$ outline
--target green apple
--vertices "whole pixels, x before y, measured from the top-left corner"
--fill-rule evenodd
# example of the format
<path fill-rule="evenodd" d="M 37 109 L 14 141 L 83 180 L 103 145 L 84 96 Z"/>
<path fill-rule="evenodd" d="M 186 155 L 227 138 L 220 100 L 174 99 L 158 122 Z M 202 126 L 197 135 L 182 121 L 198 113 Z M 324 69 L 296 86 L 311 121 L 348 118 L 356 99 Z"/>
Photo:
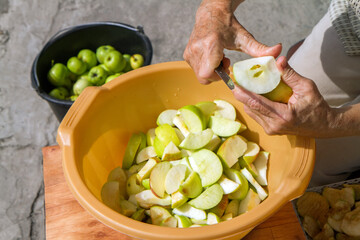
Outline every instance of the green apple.
<path fill-rule="evenodd" d="M 137 178 L 139 182 L 142 182 L 143 179 L 148 178 L 149 178 L 151 172 L 158 162 L 155 158 L 151 158 L 147 160 L 146 163 L 140 170 L 137 174 Z"/>
<path fill-rule="evenodd" d="M 198 103 L 194 105 L 199 108 L 203 114 L 204 118 L 206 119 L 206 123 L 208 123 L 210 117 L 214 112 L 216 109 L 216 104 L 214 102 L 208 101 L 203 101 Z"/>
<path fill-rule="evenodd" d="M 189 198 L 194 198 L 201 194 L 203 188 L 201 182 L 200 176 L 194 171 L 192 171 L 182 184 L 179 187 L 179 192 L 183 194 L 185 196 Z"/>
<path fill-rule="evenodd" d="M 185 179 L 187 174 L 188 169 L 185 165 L 181 164 L 174 166 L 169 170 L 165 179 L 165 191 L 169 194 L 171 194 L 177 191 Z"/>
<path fill-rule="evenodd" d="M 291 88 L 282 80 L 280 82 L 275 89 L 268 93 L 262 95 L 264 96 L 269 99 L 269 100 L 283 103 L 287 103 L 290 97 L 292 96 L 293 92 Z"/>
<path fill-rule="evenodd" d="M 225 210 L 225 214 L 231 213 L 233 217 L 239 216 L 238 215 L 240 201 L 238 199 L 234 199 L 230 201 L 226 209 Z"/>
<path fill-rule="evenodd" d="M 251 210 L 260 204 L 261 200 L 259 197 L 259 195 L 251 189 L 250 188 L 245 198 L 241 201 L 240 201 L 238 213 L 239 215 L 247 212 Z"/>
<path fill-rule="evenodd" d="M 118 168 L 115 168 L 109 173 L 107 181 L 118 181 L 119 183 L 119 190 L 121 195 L 125 197 L 126 197 L 127 193 L 126 189 L 127 177 L 126 173 L 125 172 L 121 167 L 116 167 Z"/>
<path fill-rule="evenodd" d="M 141 132 L 137 133 L 139 134 L 141 139 L 139 147 L 138 152 L 145 148 L 147 145 L 147 137 L 145 133 Z"/>
<path fill-rule="evenodd" d="M 218 149 L 217 154 L 226 168 L 230 168 L 237 162 L 238 162 L 239 157 L 243 155 L 247 148 L 247 143 L 238 135 L 233 135 L 225 140 Z"/>
<path fill-rule="evenodd" d="M 112 75 L 111 75 L 106 78 L 105 83 L 107 83 L 113 80 L 123 74 L 121 73 L 117 73 Z"/>
<path fill-rule="evenodd" d="M 107 53 L 104 58 L 104 63 L 107 68 L 112 72 L 117 73 L 121 72 L 124 68 L 126 64 L 126 60 L 124 59 L 122 55 L 119 51 L 114 50 Z"/>
<path fill-rule="evenodd" d="M 206 224 L 209 225 L 211 225 L 219 223 L 221 221 L 219 217 L 219 215 L 218 217 L 215 213 L 209 212 L 207 215 L 207 220 Z"/>
<path fill-rule="evenodd" d="M 142 55 L 140 54 L 135 54 L 130 57 L 130 64 L 132 68 L 133 69 L 137 69 L 143 66 L 144 62 L 144 59 Z"/>
<path fill-rule="evenodd" d="M 163 124 L 159 126 L 155 129 L 156 138 L 157 136 L 161 142 L 166 146 L 171 142 L 173 142 L 177 147 L 180 143 L 180 141 L 174 129 L 168 124 Z"/>
<path fill-rule="evenodd" d="M 246 161 L 242 158 L 244 157 L 240 157 L 239 160 L 239 164 L 241 168 L 246 168 L 251 174 L 254 178 L 258 177 L 258 172 L 255 166 L 251 163 L 250 164 Z"/>
<path fill-rule="evenodd" d="M 125 72 L 125 73 L 130 71 L 133 70 L 130 64 L 130 60 L 131 56 L 130 54 L 123 54 L 123 58 L 126 60 L 126 64 L 124 70 L 123 68 L 123 72 Z"/>
<path fill-rule="evenodd" d="M 123 197 L 120 193 L 120 186 L 118 181 L 108 181 L 110 182 L 106 182 L 102 187 L 101 192 L 101 198 L 104 204 L 111 208 L 112 209 L 120 213 L 121 211 L 120 202 L 123 198 Z"/>
<path fill-rule="evenodd" d="M 185 139 L 185 137 L 182 133 L 177 127 L 173 127 L 173 128 L 175 131 L 178 137 L 180 143 L 181 142 Z"/>
<path fill-rule="evenodd" d="M 207 225 L 207 219 L 196 219 L 192 218 L 190 219 L 194 226 L 195 224 L 198 225 Z"/>
<path fill-rule="evenodd" d="M 127 180 L 126 187 L 126 191 L 128 195 L 128 196 L 139 193 L 140 192 L 146 189 L 141 185 L 141 181 L 140 183 L 137 178 L 137 174 L 132 174 Z"/>
<path fill-rule="evenodd" d="M 182 164 L 186 166 L 187 166 L 188 170 L 192 171 L 192 169 L 188 160 L 188 157 L 186 156 L 179 160 L 170 161 L 170 164 L 171 162 L 172 166 L 175 166 L 181 164 Z"/>
<path fill-rule="evenodd" d="M 85 63 L 78 58 L 76 57 L 71 57 L 67 62 L 67 68 L 73 73 L 77 75 L 80 75 L 87 71 L 87 67 L 86 63 Z"/>
<path fill-rule="evenodd" d="M 165 195 L 165 180 L 168 172 L 171 168 L 172 166 L 169 162 L 165 161 L 157 164 L 155 166 L 152 170 L 149 177 L 150 181 L 150 186 L 151 190 L 154 194 L 160 198 L 163 198 Z"/>
<path fill-rule="evenodd" d="M 142 221 L 144 220 L 146 216 L 145 213 L 145 209 L 141 208 L 137 210 L 131 217 L 133 219 L 138 221 Z"/>
<path fill-rule="evenodd" d="M 86 66 L 87 70 L 88 70 L 97 65 L 97 60 L 96 55 L 92 50 L 88 49 L 83 49 L 78 53 L 77 58 L 79 59 L 86 64 Z"/>
<path fill-rule="evenodd" d="M 186 203 L 185 203 L 178 207 L 173 209 L 173 214 L 175 214 L 181 216 L 185 216 L 189 218 L 194 219 L 201 220 L 206 219 L 207 215 L 205 211 L 191 206 L 190 204 Z"/>
<path fill-rule="evenodd" d="M 127 170 L 126 171 L 128 176 L 132 175 L 133 174 L 137 173 L 143 168 L 146 163 L 147 162 L 143 162 L 139 164 L 134 164 Z"/>
<path fill-rule="evenodd" d="M 102 64 L 103 62 L 104 64 L 104 59 L 106 54 L 111 51 L 115 50 L 115 48 L 109 45 L 103 45 L 101 46 L 96 49 L 96 55 L 98 62 Z"/>
<path fill-rule="evenodd" d="M 233 192 L 234 192 L 240 188 L 240 184 L 236 182 L 231 180 L 225 176 L 223 174 L 218 181 L 218 184 L 222 187 L 224 194 L 229 194 Z"/>
<path fill-rule="evenodd" d="M 136 156 L 136 163 L 138 164 L 142 162 L 146 161 L 157 156 L 157 155 L 153 146 L 149 146 L 144 148 L 139 151 L 138 152 Z"/>
<path fill-rule="evenodd" d="M 88 74 L 89 81 L 92 85 L 99 86 L 103 85 L 104 84 L 107 77 L 107 73 L 103 68 L 99 66 L 94 66 L 96 67 L 91 68 Z"/>
<path fill-rule="evenodd" d="M 360 213 L 360 209 L 359 207 L 345 214 L 341 226 L 341 231 L 342 229 L 344 233 L 350 236 L 355 236 L 359 237 L 360 235 L 360 227 L 359 229 L 360 223 L 360 218 L 359 220 Z"/>
<path fill-rule="evenodd" d="M 173 124 L 178 128 L 185 138 L 190 132 L 184 121 L 181 116 L 176 115 L 173 120 Z"/>
<path fill-rule="evenodd" d="M 161 222 L 160 226 L 171 227 L 176 228 L 177 226 L 177 218 L 176 218 L 173 216 L 169 216 L 169 217 L 165 219 Z"/>
<path fill-rule="evenodd" d="M 150 216 L 153 224 L 155 225 L 159 225 L 166 219 L 171 216 L 172 216 L 170 212 L 166 209 L 160 206 L 152 206 L 150 209 Z"/>
<path fill-rule="evenodd" d="M 192 224 L 191 220 L 188 217 L 184 216 L 176 215 L 173 217 L 177 218 L 178 223 L 178 227 L 181 228 L 187 228 L 191 226 Z"/>
<path fill-rule="evenodd" d="M 241 200 L 245 198 L 248 192 L 249 188 L 249 184 L 247 180 L 241 172 L 237 170 L 229 168 L 231 169 L 225 169 L 225 175 L 230 179 L 235 182 L 239 183 L 240 185 L 239 189 L 229 194 L 229 199 L 236 199 Z"/>
<path fill-rule="evenodd" d="M 120 201 L 120 205 L 121 211 L 120 213 L 128 217 L 130 217 L 135 213 L 137 209 L 137 205 L 127 200 L 123 199 Z"/>
<path fill-rule="evenodd" d="M 75 101 L 78 97 L 78 95 L 71 95 L 71 96 L 67 98 L 71 101 Z"/>
<path fill-rule="evenodd" d="M 80 78 L 75 82 L 73 86 L 73 90 L 74 94 L 78 95 L 82 94 L 81 93 L 86 87 L 91 86 L 91 83 L 87 80 L 88 79 L 83 77 L 81 78 Z"/>
<path fill-rule="evenodd" d="M 166 145 L 156 136 L 155 136 L 153 144 L 153 146 L 158 157 L 161 158 L 165 149 Z"/>
<path fill-rule="evenodd" d="M 182 158 L 182 153 L 176 145 L 171 141 L 164 149 L 162 157 L 162 161 L 169 161 L 178 160 Z"/>
<path fill-rule="evenodd" d="M 203 114 L 199 108 L 193 105 L 188 105 L 179 109 L 180 115 L 184 121 L 185 124 L 189 131 L 194 133 L 199 132 L 205 129 L 206 127 L 206 120 Z"/>
<path fill-rule="evenodd" d="M 146 134 L 147 140 L 147 145 L 149 146 L 153 146 L 155 137 L 156 137 L 155 130 L 155 128 L 152 128 L 148 130 Z"/>
<path fill-rule="evenodd" d="M 141 182 L 142 185 L 146 190 L 150 190 L 150 185 L 149 178 L 145 178 L 147 179 L 143 179 Z"/>
<path fill-rule="evenodd" d="M 221 137 L 229 137 L 234 135 L 238 133 L 240 129 L 242 124 L 238 121 L 234 121 L 226 118 L 215 116 L 211 116 L 210 119 L 209 123 L 209 127 L 213 130 L 214 134 L 215 134 Z"/>
<path fill-rule="evenodd" d="M 209 150 L 205 149 L 202 149 L 194 153 L 189 157 L 189 161 L 192 169 L 198 173 L 200 177 L 203 188 L 211 185 L 218 181 L 222 175 L 223 169 L 221 162 L 218 156 L 213 152 Z"/>
<path fill-rule="evenodd" d="M 235 121 L 236 119 L 236 111 L 233 105 L 226 101 L 225 100 L 217 99 L 218 100 L 214 100 L 214 102 L 216 105 L 216 109 L 214 113 L 214 115 L 220 117 L 228 119 Z"/>
<path fill-rule="evenodd" d="M 212 138 L 209 143 L 204 146 L 204 148 L 209 149 L 207 150 L 213 151 L 215 152 L 218 148 L 221 142 L 220 136 L 219 138 L 217 135 L 213 134 Z"/>
<path fill-rule="evenodd" d="M 49 81 L 53 86 L 58 87 L 63 87 L 70 88 L 71 84 L 71 80 L 69 78 L 69 71 L 65 65 L 61 63 L 57 63 L 53 65 L 49 71 L 47 76 Z"/>
<path fill-rule="evenodd" d="M 229 202 L 228 197 L 228 195 L 223 195 L 223 196 L 220 202 L 214 207 L 208 210 L 209 212 L 213 212 L 214 213 L 218 216 L 220 217 L 223 216 L 224 213 L 226 208 L 227 208 Z"/>
<path fill-rule="evenodd" d="M 250 172 L 245 168 L 244 167 L 241 171 L 241 172 L 253 187 L 255 188 L 260 199 L 263 200 L 266 198 L 267 198 L 268 194 L 266 192 L 259 184 L 254 178 Z"/>
<path fill-rule="evenodd" d="M 260 151 L 257 157 L 253 163 L 255 167 L 258 171 L 258 176 L 256 177 L 255 178 L 259 184 L 263 186 L 267 186 L 267 167 L 269 155 L 269 152 L 264 151 Z"/>
<path fill-rule="evenodd" d="M 140 192 L 135 195 L 136 200 L 140 206 L 141 207 L 148 209 L 152 206 L 157 205 L 159 206 L 170 207 L 171 203 L 171 197 L 170 195 L 166 195 L 162 198 L 157 197 L 151 190 L 145 190 Z"/>
<path fill-rule="evenodd" d="M 232 219 L 233 218 L 232 213 L 228 213 L 226 214 L 225 214 L 222 216 L 220 220 L 223 221 L 227 221 Z"/>
<path fill-rule="evenodd" d="M 140 134 L 136 133 L 132 135 L 129 140 L 126 147 L 123 159 L 122 166 L 123 169 L 129 169 L 132 165 L 134 161 L 136 154 L 140 146 L 142 140 L 142 136 Z"/>
<path fill-rule="evenodd" d="M 98 66 L 104 69 L 107 75 L 110 76 L 108 75 L 113 75 L 116 73 L 112 72 L 109 68 L 107 68 L 105 64 L 99 64 Z"/>
<path fill-rule="evenodd" d="M 62 87 L 57 87 L 50 91 L 49 95 L 54 98 L 62 100 L 66 99 L 69 95 L 69 92 L 66 88 Z"/>
<path fill-rule="evenodd" d="M 177 110 L 171 109 L 167 109 L 163 111 L 162 111 L 159 115 L 156 122 L 158 124 L 156 125 L 169 124 L 170 126 L 174 126 L 173 121 L 173 120 L 177 113 Z"/>
<path fill-rule="evenodd" d="M 260 151 L 260 149 L 259 145 L 254 142 L 248 141 L 247 144 L 247 148 L 243 156 L 243 158 L 246 162 L 250 164 L 251 163 L 256 159 Z"/>
<path fill-rule="evenodd" d="M 221 186 L 217 183 L 215 183 L 209 187 L 204 191 L 197 197 L 189 201 L 188 204 L 198 209 L 206 210 L 214 207 L 221 201 L 223 194 L 224 194 Z"/>
<path fill-rule="evenodd" d="M 179 191 L 177 191 L 171 194 L 171 207 L 174 208 L 178 207 L 187 202 L 188 198 Z"/>
<path fill-rule="evenodd" d="M 204 130 L 196 133 L 190 132 L 180 144 L 179 147 L 189 150 L 195 150 L 200 149 L 207 145 L 211 140 L 213 136 L 213 131 L 210 129 L 208 128 Z"/>

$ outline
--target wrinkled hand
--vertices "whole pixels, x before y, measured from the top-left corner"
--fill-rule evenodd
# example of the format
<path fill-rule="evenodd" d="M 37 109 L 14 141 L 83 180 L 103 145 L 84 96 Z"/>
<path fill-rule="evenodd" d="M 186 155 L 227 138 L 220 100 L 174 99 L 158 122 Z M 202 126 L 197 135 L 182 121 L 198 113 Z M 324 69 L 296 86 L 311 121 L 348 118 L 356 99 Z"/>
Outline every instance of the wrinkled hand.
<path fill-rule="evenodd" d="M 269 55 L 276 57 L 280 54 L 282 46 L 279 44 L 272 47 L 269 47 L 256 41 L 252 35 L 238 22 L 233 13 L 235 9 L 231 6 L 231 1 L 208 1 L 204 0 L 200 6 L 196 15 L 196 22 L 183 56 L 193 69 L 200 83 L 206 84 L 219 79 L 214 70 L 220 63 L 223 59 L 224 68 L 227 69 L 230 64 L 230 60 L 224 56 L 223 50 L 225 49 L 241 51 L 255 57 Z"/>
<path fill-rule="evenodd" d="M 341 114 L 329 106 L 320 93 L 312 80 L 305 78 L 298 74 L 289 66 L 285 57 L 280 57 L 277 61 L 278 68 L 282 74 L 283 81 L 293 89 L 293 94 L 289 100 L 288 104 L 273 102 L 262 96 L 250 92 L 237 85 L 233 91 L 235 98 L 243 103 L 245 112 L 259 123 L 269 135 L 280 134 L 288 134 L 323 138 L 336 136 L 336 132 Z"/>

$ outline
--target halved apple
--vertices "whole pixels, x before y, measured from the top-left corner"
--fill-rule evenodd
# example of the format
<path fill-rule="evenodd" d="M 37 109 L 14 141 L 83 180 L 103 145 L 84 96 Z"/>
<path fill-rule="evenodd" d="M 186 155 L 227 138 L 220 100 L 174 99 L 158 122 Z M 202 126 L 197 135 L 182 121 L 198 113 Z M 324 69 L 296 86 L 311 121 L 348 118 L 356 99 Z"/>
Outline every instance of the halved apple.
<path fill-rule="evenodd" d="M 157 205 L 159 206 L 170 207 L 171 203 L 171 197 L 170 195 L 166 195 L 162 198 L 157 197 L 151 190 L 143 190 L 135 195 L 136 200 L 138 203 L 140 207 L 148 209 L 149 208 L 152 206 Z"/>
<path fill-rule="evenodd" d="M 225 100 L 217 99 L 218 100 L 214 100 L 214 102 L 216 105 L 216 109 L 214 113 L 215 116 L 218 116 L 224 118 L 229 119 L 234 121 L 236 118 L 236 111 L 233 105 L 226 101 Z"/>
<path fill-rule="evenodd" d="M 172 166 L 169 162 L 165 161 L 164 161 L 155 165 L 155 166 L 152 170 L 149 177 L 150 181 L 150 188 L 157 197 L 163 198 L 165 194 L 165 180 L 168 172 L 171 168 Z"/>
<path fill-rule="evenodd" d="M 269 156 L 269 152 L 264 151 L 260 151 L 257 157 L 253 163 L 254 165 L 258 171 L 258 176 L 256 177 L 255 178 L 259 184 L 263 186 L 267 186 L 267 165 Z"/>
<path fill-rule="evenodd" d="M 185 196 L 189 198 L 194 198 L 201 194 L 203 188 L 202 187 L 201 181 L 200 177 L 198 173 L 194 171 L 192 171 L 182 184 L 179 187 L 179 192 L 183 194 Z"/>
<path fill-rule="evenodd" d="M 182 117 L 177 115 L 177 116 L 174 117 L 173 122 L 176 127 L 180 130 L 184 137 L 186 137 L 190 132 L 187 126 L 186 126 L 185 122 L 182 118 Z"/>
<path fill-rule="evenodd" d="M 222 187 L 224 194 L 229 194 L 237 190 L 240 186 L 240 184 L 236 182 L 231 180 L 225 176 L 223 174 L 218 181 L 218 184 Z"/>
<path fill-rule="evenodd" d="M 256 190 L 258 195 L 261 200 L 263 200 L 269 195 L 266 192 L 259 184 L 254 178 L 250 172 L 245 168 L 244 167 L 241 171 L 241 172 L 250 183 Z"/>
<path fill-rule="evenodd" d="M 177 191 L 184 180 L 186 176 L 186 174 L 188 170 L 186 166 L 182 164 L 180 164 L 171 168 L 167 173 L 165 180 L 165 189 L 168 194 L 171 194 Z"/>
<path fill-rule="evenodd" d="M 246 162 L 250 164 L 251 163 L 255 160 L 258 155 L 260 151 L 260 148 L 258 144 L 254 142 L 250 141 L 248 141 L 247 144 L 247 149 L 244 154 L 243 157 L 243 158 Z"/>
<path fill-rule="evenodd" d="M 122 163 L 122 168 L 125 169 L 129 169 L 132 165 L 135 158 L 137 152 L 139 148 L 142 141 L 142 136 L 139 134 L 133 134 L 130 138 L 127 144 L 124 155 Z"/>
<path fill-rule="evenodd" d="M 120 201 L 124 198 L 123 197 L 120 193 L 119 188 L 119 182 L 117 181 L 109 181 L 104 184 L 101 190 L 101 198 L 104 204 L 111 208 L 112 209 L 120 213 L 121 213 Z"/>
<path fill-rule="evenodd" d="M 190 150 L 196 150 L 202 148 L 208 144 L 211 140 L 213 136 L 213 131 L 209 128 L 199 132 L 194 133 L 190 132 L 180 144 L 179 147 Z"/>
<path fill-rule="evenodd" d="M 173 122 L 173 118 L 176 116 L 177 112 L 177 110 L 171 109 L 167 109 L 163 111 L 159 114 L 159 115 L 156 122 L 158 124 L 156 125 L 168 124 L 172 126 L 174 126 Z"/>
<path fill-rule="evenodd" d="M 226 118 L 216 116 L 212 116 L 210 117 L 209 126 L 214 133 L 215 134 L 221 137 L 229 137 L 234 135 L 238 133 L 241 127 L 241 123 L 238 121 L 231 120 Z"/>
<path fill-rule="evenodd" d="M 228 138 L 222 143 L 217 152 L 218 157 L 219 156 L 223 163 L 225 167 L 230 168 L 237 162 L 238 162 L 238 158 L 242 156 L 245 152 L 247 148 L 247 144 L 239 135 L 235 135 Z"/>
<path fill-rule="evenodd" d="M 178 160 L 182 158 L 182 153 L 176 145 L 171 141 L 164 149 L 162 157 L 162 161 L 167 161 Z"/>
<path fill-rule="evenodd" d="M 245 198 L 247 194 L 249 189 L 249 185 L 247 180 L 240 171 L 233 169 L 226 169 L 225 171 L 225 175 L 230 179 L 240 184 L 240 185 L 239 189 L 228 195 L 229 197 L 229 199 L 236 199 L 241 200 Z"/>
<path fill-rule="evenodd" d="M 218 156 L 213 152 L 209 150 L 205 149 L 202 149 L 196 152 L 195 152 L 189 157 L 189 161 L 192 169 L 198 173 L 200 177 L 201 181 L 203 187 L 209 186 L 218 181 L 220 178 L 222 174 L 223 168 L 220 160 Z"/>
<path fill-rule="evenodd" d="M 173 214 L 179 215 L 181 216 L 185 216 L 189 218 L 197 219 L 199 220 L 206 219 L 207 215 L 205 211 L 197 208 L 193 207 L 187 203 L 185 203 L 178 207 L 173 209 Z"/>
<path fill-rule="evenodd" d="M 245 198 L 241 201 L 240 201 L 238 213 L 239 215 L 242 214 L 251 210 L 260 204 L 261 200 L 258 194 L 251 189 L 250 188 Z"/>
<path fill-rule="evenodd" d="M 194 105 L 188 105 L 179 109 L 180 115 L 184 121 L 186 126 L 189 130 L 191 132 L 196 133 L 194 132 L 199 132 L 205 129 L 206 127 L 206 121 L 200 109 Z"/>
<path fill-rule="evenodd" d="M 137 178 L 139 182 L 142 182 L 143 179 L 148 178 L 149 178 L 150 174 L 152 170 L 158 162 L 156 158 L 150 158 L 146 163 L 143 168 L 141 168 L 139 172 L 137 174 Z"/>
<path fill-rule="evenodd" d="M 147 160 L 153 157 L 156 157 L 157 155 L 153 146 L 148 146 L 139 151 L 139 152 L 136 157 L 136 163 L 138 164 Z"/>
<path fill-rule="evenodd" d="M 215 207 L 221 200 L 224 193 L 221 187 L 217 182 L 209 187 L 204 191 L 197 197 L 189 201 L 188 204 L 194 207 L 199 209 L 206 210 Z"/>

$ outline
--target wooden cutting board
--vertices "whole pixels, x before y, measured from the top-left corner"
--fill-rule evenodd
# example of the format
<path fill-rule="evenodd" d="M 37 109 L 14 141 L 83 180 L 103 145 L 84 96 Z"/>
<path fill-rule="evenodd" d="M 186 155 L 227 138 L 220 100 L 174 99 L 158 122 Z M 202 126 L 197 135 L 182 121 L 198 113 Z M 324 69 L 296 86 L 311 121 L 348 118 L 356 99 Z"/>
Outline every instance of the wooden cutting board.
<path fill-rule="evenodd" d="M 62 171 L 61 152 L 59 146 L 51 146 L 42 148 L 43 158 L 43 167 L 45 191 L 46 230 L 46 239 L 50 240 L 54 239 L 85 240 L 101 239 L 112 240 L 130 240 L 132 238 L 114 230 L 101 223 L 82 208 L 69 190 Z M 245 237 L 244 240 L 288 240 L 293 239 L 302 240 L 306 239 L 297 218 L 291 203 L 288 203 L 273 216 L 263 223 L 258 226 Z"/>

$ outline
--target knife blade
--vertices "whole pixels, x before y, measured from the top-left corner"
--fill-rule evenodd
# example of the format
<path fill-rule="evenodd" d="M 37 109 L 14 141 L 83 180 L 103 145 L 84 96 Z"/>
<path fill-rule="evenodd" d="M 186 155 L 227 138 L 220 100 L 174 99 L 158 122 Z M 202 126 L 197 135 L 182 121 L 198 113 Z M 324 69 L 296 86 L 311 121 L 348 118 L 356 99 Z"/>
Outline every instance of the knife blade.
<path fill-rule="evenodd" d="M 232 80 L 228 74 L 226 72 L 223 66 L 223 62 L 221 61 L 220 65 L 215 69 L 215 71 L 225 83 L 229 88 L 231 90 L 235 89 L 234 88 L 234 84 Z"/>

